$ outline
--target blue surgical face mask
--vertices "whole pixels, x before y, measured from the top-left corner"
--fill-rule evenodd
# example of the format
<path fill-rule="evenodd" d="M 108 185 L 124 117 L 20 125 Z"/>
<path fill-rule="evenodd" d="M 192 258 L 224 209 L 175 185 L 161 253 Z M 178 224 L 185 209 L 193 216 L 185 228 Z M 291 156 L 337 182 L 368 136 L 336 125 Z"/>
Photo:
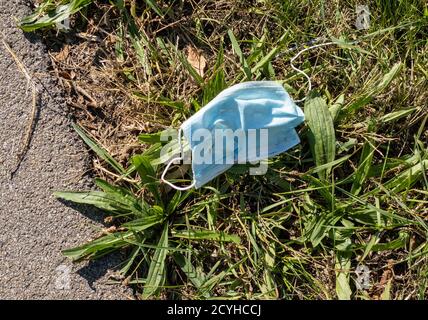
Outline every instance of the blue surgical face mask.
<path fill-rule="evenodd" d="M 304 115 L 301 109 L 293 102 L 288 94 L 279 83 L 271 81 L 252 81 L 235 85 L 223 91 L 205 106 L 181 125 L 179 133 L 179 141 L 181 145 L 181 134 L 189 142 L 191 152 L 193 179 L 192 184 L 186 187 L 177 187 L 165 179 L 165 175 L 172 162 L 180 158 L 173 159 L 166 167 L 161 179 L 170 186 L 179 190 L 186 190 L 193 187 L 198 188 L 210 181 L 237 163 L 260 161 L 283 152 L 298 144 L 300 140 L 294 128 L 304 121 Z"/>

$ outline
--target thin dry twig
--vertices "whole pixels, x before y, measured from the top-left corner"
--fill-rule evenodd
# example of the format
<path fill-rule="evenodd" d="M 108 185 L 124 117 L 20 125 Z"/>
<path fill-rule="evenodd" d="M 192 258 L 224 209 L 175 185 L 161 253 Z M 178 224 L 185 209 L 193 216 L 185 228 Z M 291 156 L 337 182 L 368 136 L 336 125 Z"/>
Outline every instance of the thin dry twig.
<path fill-rule="evenodd" d="M 37 94 L 38 92 L 35 83 L 33 79 L 28 71 L 25 66 L 12 49 L 4 39 L 3 33 L 1 33 L 2 38 L 1 40 L 5 48 L 11 56 L 16 64 L 18 68 L 25 77 L 29 85 L 31 85 L 32 91 L 32 108 L 26 128 L 23 141 L 20 145 L 20 149 L 17 154 L 17 161 L 13 170 L 11 171 L 10 176 L 11 177 L 16 173 L 20 166 L 25 155 L 28 150 L 30 143 L 35 121 L 37 110 Z"/>

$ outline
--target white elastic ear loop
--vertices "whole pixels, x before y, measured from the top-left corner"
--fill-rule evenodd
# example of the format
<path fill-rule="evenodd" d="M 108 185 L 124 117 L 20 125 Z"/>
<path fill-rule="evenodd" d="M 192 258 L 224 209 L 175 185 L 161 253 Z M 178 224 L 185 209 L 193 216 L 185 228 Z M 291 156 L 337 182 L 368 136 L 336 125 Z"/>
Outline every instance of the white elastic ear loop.
<path fill-rule="evenodd" d="M 161 176 L 161 181 L 165 183 L 174 189 L 180 191 L 185 191 L 190 189 L 194 187 L 196 183 L 196 182 L 193 175 L 193 180 L 191 184 L 190 185 L 185 187 L 181 187 L 177 186 L 165 179 L 165 176 L 170 167 L 175 161 L 184 159 L 183 158 L 183 154 L 182 137 L 182 129 L 180 128 L 178 132 L 178 140 L 180 156 L 172 159 L 169 162 L 166 166 Z"/>
<path fill-rule="evenodd" d="M 292 68 L 293 69 L 306 77 L 308 81 L 308 94 L 312 89 L 312 85 L 310 77 L 303 71 L 302 70 L 295 67 L 293 63 L 295 59 L 299 57 L 302 53 L 315 48 L 329 45 L 336 44 L 335 42 L 326 42 L 328 43 L 323 43 L 311 46 L 300 51 L 290 60 L 290 64 Z M 307 98 L 305 97 L 299 100 L 295 100 L 295 102 L 302 102 Z"/>

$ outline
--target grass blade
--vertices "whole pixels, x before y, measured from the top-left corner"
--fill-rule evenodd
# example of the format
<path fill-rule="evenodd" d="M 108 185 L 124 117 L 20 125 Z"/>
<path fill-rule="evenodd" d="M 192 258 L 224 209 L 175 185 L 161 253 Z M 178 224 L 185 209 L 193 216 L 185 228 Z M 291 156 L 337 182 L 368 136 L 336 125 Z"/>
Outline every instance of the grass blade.
<path fill-rule="evenodd" d="M 372 101 L 373 98 L 387 88 L 392 81 L 399 73 L 402 67 L 402 63 L 396 63 L 389 72 L 385 74 L 379 82 L 372 88 L 371 88 L 360 96 L 346 108 L 347 114 L 354 112 L 360 109 Z"/>
<path fill-rule="evenodd" d="M 182 254 L 177 252 L 173 254 L 174 260 L 181 269 L 196 288 L 196 289 L 200 290 L 203 284 L 207 281 L 206 276 L 203 272 L 203 271 L 194 267 L 190 260 L 191 260 L 190 257 L 186 257 Z M 204 292 L 203 294 L 204 298 L 209 298 L 210 296 L 208 292 Z"/>
<path fill-rule="evenodd" d="M 354 180 L 351 189 L 351 194 L 358 195 L 362 189 L 362 187 L 367 178 L 370 171 L 373 156 L 375 149 L 373 145 L 374 141 L 369 138 L 364 144 L 360 158 L 359 164 L 357 169 L 355 173 Z M 374 127 L 374 123 L 371 123 L 368 128 L 368 132 L 372 132 Z"/>
<path fill-rule="evenodd" d="M 228 35 L 231 41 L 232 46 L 233 50 L 238 57 L 239 57 L 240 63 L 244 72 L 246 76 L 247 80 L 251 80 L 252 76 L 252 74 L 247 61 L 241 50 L 241 49 L 232 31 L 233 30 L 228 30 Z"/>
<path fill-rule="evenodd" d="M 158 243 L 158 247 L 155 252 L 149 268 L 148 274 L 142 295 L 142 299 L 147 299 L 156 293 L 165 280 L 165 262 L 168 252 L 168 224 L 165 224 L 162 234 Z"/>
<path fill-rule="evenodd" d="M 99 157 L 105 161 L 118 173 L 122 175 L 124 175 L 126 172 L 122 165 L 117 162 L 105 149 L 101 147 L 79 126 L 75 124 L 72 125 L 74 129 L 84 141 Z"/>
<path fill-rule="evenodd" d="M 136 155 L 131 158 L 131 162 L 134 167 L 138 173 L 143 184 L 153 195 L 157 199 L 157 203 L 161 203 L 161 197 L 160 192 L 158 188 L 158 181 L 155 169 L 151 163 L 149 158 L 145 156 L 141 155 Z"/>
<path fill-rule="evenodd" d="M 164 15 L 164 14 L 157 4 L 156 5 L 156 1 L 150 0 L 144 0 L 148 6 L 160 16 L 163 17 Z"/>
<path fill-rule="evenodd" d="M 195 81 L 200 87 L 203 87 L 204 81 L 200 74 L 197 72 L 189 62 L 182 52 L 178 51 L 177 50 L 177 55 L 179 59 L 183 66 Z"/>
<path fill-rule="evenodd" d="M 424 173 L 428 168 L 428 160 L 423 160 L 423 161 L 397 175 L 397 176 L 386 182 L 383 187 L 389 191 L 397 193 L 404 190 L 409 188 L 412 186 L 422 178 Z"/>
<path fill-rule="evenodd" d="M 224 52 L 223 45 L 221 45 L 218 51 L 217 56 L 216 65 L 215 63 L 213 74 L 210 79 L 207 83 L 204 88 L 203 95 L 202 104 L 205 105 L 219 94 L 222 90 L 226 88 L 227 86 L 225 78 L 224 65 Z"/>
<path fill-rule="evenodd" d="M 258 70 L 262 68 L 272 60 L 279 51 L 282 43 L 286 37 L 288 33 L 286 31 L 281 37 L 278 42 L 278 45 L 273 47 L 265 56 L 261 58 L 259 62 L 251 69 L 251 74 L 255 74 Z"/>

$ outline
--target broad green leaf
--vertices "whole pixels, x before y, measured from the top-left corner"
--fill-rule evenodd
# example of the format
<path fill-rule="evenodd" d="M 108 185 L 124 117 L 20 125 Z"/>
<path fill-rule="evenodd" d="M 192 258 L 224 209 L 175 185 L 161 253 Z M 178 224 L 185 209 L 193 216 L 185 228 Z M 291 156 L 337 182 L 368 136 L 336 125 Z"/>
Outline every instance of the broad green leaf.
<path fill-rule="evenodd" d="M 59 5 L 55 5 L 50 1 L 44 1 L 37 9 L 34 13 L 24 18 L 20 21 L 19 26 L 22 30 L 26 32 L 30 32 L 41 28 L 50 27 L 65 20 L 75 13 L 79 11 L 86 6 L 95 1 L 93 0 L 64 0 L 66 1 L 61 1 Z"/>
<path fill-rule="evenodd" d="M 268 250 L 266 250 L 265 255 L 265 262 L 267 266 L 268 267 L 272 269 L 273 269 L 275 265 L 276 253 L 275 242 L 271 242 L 268 247 Z"/>
<path fill-rule="evenodd" d="M 131 221 L 124 224 L 121 226 L 133 231 L 138 232 L 145 230 L 155 225 L 159 224 L 163 222 L 165 218 L 162 214 L 157 213 L 152 215 L 151 215 Z"/>
<path fill-rule="evenodd" d="M 100 209 L 106 210 L 112 213 L 119 214 L 126 214 L 133 213 L 142 214 L 143 212 L 140 206 L 136 203 L 127 198 L 119 197 L 115 195 L 100 191 L 83 191 L 81 192 L 54 192 L 54 196 L 65 200 L 70 201 L 77 203 L 92 205 Z"/>
<path fill-rule="evenodd" d="M 363 245 L 364 249 L 364 252 L 360 260 L 361 263 L 372 251 L 373 245 L 374 245 L 379 242 L 380 238 L 379 237 L 379 232 L 373 235 L 372 235 L 369 241 L 366 245 Z"/>
<path fill-rule="evenodd" d="M 352 212 L 348 217 L 354 221 L 355 221 L 362 224 L 362 225 L 366 225 L 376 227 L 385 227 L 388 221 L 387 217 L 374 210 L 368 209 L 359 209 L 354 211 L 356 212 Z"/>
<path fill-rule="evenodd" d="M 412 113 L 418 109 L 415 107 L 413 108 L 405 109 L 389 113 L 385 115 L 380 118 L 380 121 L 384 123 L 392 122 L 400 119 Z"/>
<path fill-rule="evenodd" d="M 379 93 L 386 89 L 392 81 L 399 73 L 400 72 L 403 65 L 400 61 L 393 66 L 389 72 L 384 75 L 382 79 L 376 86 L 374 90 L 375 93 Z"/>
<path fill-rule="evenodd" d="M 335 251 L 335 255 L 336 293 L 339 300 L 350 300 L 352 293 L 350 286 L 350 274 L 352 251 L 352 243 L 351 238 L 353 231 L 353 224 L 345 219 L 342 219 L 342 223 L 344 227 L 341 229 L 336 229 L 333 231 Z"/>
<path fill-rule="evenodd" d="M 151 160 L 151 162 L 152 166 L 156 166 L 164 164 L 169 162 L 173 157 L 177 156 L 180 152 L 180 147 L 176 138 L 173 142 L 172 140 L 168 145 L 168 149 L 165 145 L 165 149 L 163 155 L 159 154 L 159 157 L 155 159 Z M 183 140 L 183 146 L 182 144 L 184 154 L 190 152 L 190 146 L 187 140 Z"/>
<path fill-rule="evenodd" d="M 173 237 L 189 239 L 196 240 L 209 240 L 225 242 L 233 242 L 239 244 L 241 240 L 239 236 L 235 235 L 231 235 L 220 231 L 219 232 L 208 230 L 187 230 L 185 231 L 177 231 L 172 233 Z"/>
<path fill-rule="evenodd" d="M 127 204 L 130 210 L 131 210 L 138 215 L 144 214 L 147 209 L 148 211 L 148 206 L 142 198 L 140 199 L 136 198 L 134 194 L 127 189 L 126 188 L 112 185 L 102 179 L 96 178 L 94 183 L 105 192 L 115 198 L 120 203 Z"/>
<path fill-rule="evenodd" d="M 305 115 L 309 128 L 308 137 L 312 153 L 317 167 L 331 163 L 335 160 L 335 147 L 336 142 L 333 121 L 325 100 L 319 97 L 307 99 L 305 106 Z M 319 177 L 323 180 L 327 178 L 331 169 L 327 169 L 318 172 Z"/>
<path fill-rule="evenodd" d="M 345 100 L 345 95 L 343 94 L 341 94 L 336 100 L 334 104 L 329 107 L 329 110 L 334 123 L 335 119 L 336 120 L 344 104 Z"/>
<path fill-rule="evenodd" d="M 336 274 L 336 293 L 340 301 L 341 300 L 350 300 L 352 293 L 349 282 L 350 278 L 351 258 L 351 252 L 347 252 L 337 251 L 336 254 L 335 272 Z"/>
<path fill-rule="evenodd" d="M 80 246 L 71 249 L 67 249 L 62 251 L 63 255 L 75 261 L 80 260 L 84 258 L 90 258 L 95 259 L 112 252 L 120 248 L 122 248 L 128 245 L 130 240 L 132 240 L 134 236 L 133 233 L 128 231 L 129 232 L 118 232 L 109 234 Z"/>
<path fill-rule="evenodd" d="M 165 268 L 165 262 L 168 252 L 168 224 L 166 223 L 164 227 L 157 247 L 151 261 L 142 296 L 142 299 L 147 299 L 158 292 L 160 286 L 162 286 L 165 280 L 166 269 Z"/>
<path fill-rule="evenodd" d="M 150 162 L 153 168 L 157 168 L 157 165 L 154 163 L 153 162 L 159 158 L 161 154 L 164 143 L 155 143 L 148 148 L 144 150 L 144 152 L 139 156 L 143 156 L 150 160 Z"/>
<path fill-rule="evenodd" d="M 279 175 L 271 170 L 268 170 L 267 174 L 266 172 L 266 177 L 268 181 L 269 181 L 274 185 L 280 188 L 280 191 L 291 191 L 294 189 L 290 183 L 284 179 Z"/>
<path fill-rule="evenodd" d="M 393 278 L 389 279 L 386 285 L 382 294 L 381 295 L 381 300 L 391 300 L 391 293 L 390 295 L 391 289 L 392 279 Z"/>

